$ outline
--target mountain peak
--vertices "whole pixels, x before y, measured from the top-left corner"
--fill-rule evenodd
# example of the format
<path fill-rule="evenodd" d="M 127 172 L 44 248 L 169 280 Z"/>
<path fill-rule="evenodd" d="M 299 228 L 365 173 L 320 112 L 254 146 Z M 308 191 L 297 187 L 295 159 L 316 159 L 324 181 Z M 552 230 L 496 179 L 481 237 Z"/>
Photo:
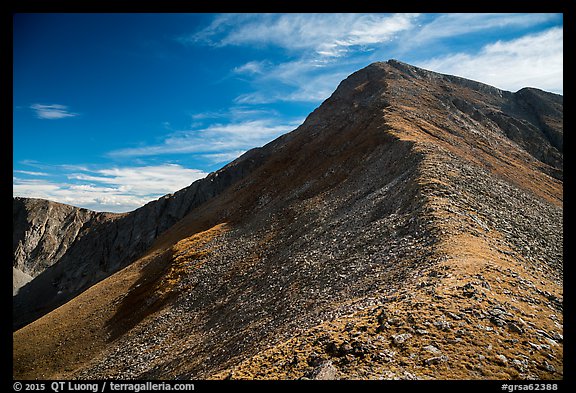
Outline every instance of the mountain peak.
<path fill-rule="evenodd" d="M 430 91 L 434 89 L 448 93 L 454 93 L 452 88 L 456 86 L 474 91 L 478 93 L 499 98 L 508 97 L 511 93 L 483 83 L 456 76 L 439 73 L 414 66 L 397 60 L 392 59 L 384 62 L 375 62 L 357 71 L 341 82 L 339 86 L 335 92 L 336 96 L 352 96 L 364 89 L 369 83 L 382 89 L 392 85 L 402 88 L 390 90 L 397 93 L 403 91 L 403 95 L 418 94 L 418 90 Z"/>
<path fill-rule="evenodd" d="M 120 218 L 83 225 L 81 235 L 56 242 L 24 227 L 14 241 L 18 250 L 58 249 L 64 241 L 69 247 L 53 267 L 39 274 L 15 296 L 15 311 L 36 312 L 33 322 L 14 332 L 14 378 L 106 379 L 316 378 L 320 375 L 353 379 L 431 378 L 440 379 L 562 379 L 563 213 L 562 99 L 529 88 L 513 93 L 462 78 L 431 72 L 394 60 L 372 64 L 350 75 L 296 130 L 246 154 L 209 177 Z M 33 223 L 36 212 L 28 209 L 22 223 Z M 22 256 L 24 263 L 35 259 L 36 250 Z"/>

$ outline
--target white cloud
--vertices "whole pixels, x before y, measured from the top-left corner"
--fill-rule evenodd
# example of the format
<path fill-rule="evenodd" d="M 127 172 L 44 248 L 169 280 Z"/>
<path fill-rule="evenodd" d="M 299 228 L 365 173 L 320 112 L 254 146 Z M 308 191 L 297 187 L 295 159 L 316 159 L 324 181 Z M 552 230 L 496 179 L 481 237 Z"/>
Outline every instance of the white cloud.
<path fill-rule="evenodd" d="M 537 87 L 541 89 L 561 94 L 563 93 L 563 29 L 557 27 L 535 34 L 526 35 L 520 38 L 508 41 L 499 41 L 485 46 L 476 54 L 460 53 L 451 54 L 415 64 L 421 67 L 438 72 L 455 75 L 483 82 L 505 90 L 516 91 L 524 87 Z"/>
<path fill-rule="evenodd" d="M 181 42 L 194 43 L 203 42 L 218 46 L 235 45 L 273 45 L 292 51 L 313 50 L 317 55 L 332 57 L 337 57 L 346 53 L 348 47 L 361 45 L 372 44 L 389 40 L 396 33 L 411 28 L 413 21 L 418 15 L 414 14 L 361 14 L 341 13 L 319 14 L 295 14 L 229 14 L 217 16 L 211 25 L 196 34 L 180 39 Z"/>
<path fill-rule="evenodd" d="M 236 104 L 265 104 L 277 102 L 320 102 L 327 98 L 335 89 L 340 81 L 358 68 L 359 59 L 350 60 L 338 59 L 304 58 L 277 64 L 268 64 L 266 71 L 256 76 L 252 82 L 255 89 L 254 91 L 242 94 L 235 98 Z"/>
<path fill-rule="evenodd" d="M 313 73 L 303 73 L 293 80 L 285 82 L 284 86 L 278 85 L 273 89 L 259 88 L 255 91 L 239 95 L 234 101 L 238 104 L 268 104 L 278 102 L 320 102 L 329 97 L 336 88 L 341 80 L 355 70 L 351 67 L 348 71 L 338 72 L 327 72 L 325 75 Z M 279 77 L 263 78 L 257 83 L 263 85 L 281 82 Z M 288 89 L 285 85 L 289 85 Z"/>
<path fill-rule="evenodd" d="M 256 108 L 249 106 L 238 105 L 224 109 L 226 110 L 211 111 L 191 114 L 190 116 L 192 120 L 199 120 L 201 121 L 209 119 L 213 120 L 216 119 L 227 119 L 231 122 L 239 122 L 259 118 L 266 118 L 277 117 L 280 115 L 276 110 L 264 108 Z"/>
<path fill-rule="evenodd" d="M 161 144 L 122 149 L 110 152 L 109 156 L 117 158 L 124 157 L 138 157 L 171 154 L 228 154 L 232 152 L 246 150 L 266 143 L 285 133 L 294 129 L 300 124 L 302 120 L 278 122 L 274 119 L 258 119 L 256 120 L 247 120 L 223 124 L 213 124 L 203 128 L 181 131 L 170 134 Z"/>
<path fill-rule="evenodd" d="M 446 38 L 450 38 L 483 31 L 492 31 L 496 29 L 524 28 L 548 21 L 557 17 L 557 14 L 551 14 L 533 13 L 529 14 L 515 13 L 494 14 L 478 13 L 451 13 L 438 15 L 431 22 L 427 23 L 411 32 L 409 37 L 404 41 L 402 46 L 404 50 L 412 50 L 415 46 L 428 45 L 435 41 Z"/>
<path fill-rule="evenodd" d="M 14 170 L 14 173 L 18 173 L 26 175 L 35 176 L 49 176 L 49 174 L 44 172 L 31 171 L 19 170 Z"/>
<path fill-rule="evenodd" d="M 251 61 L 239 66 L 234 68 L 233 72 L 240 74 L 260 74 L 264 72 L 269 65 L 269 61 Z"/>
<path fill-rule="evenodd" d="M 78 171 L 67 175 L 67 181 L 60 181 L 48 178 L 38 179 L 13 178 L 13 196 L 41 198 L 99 211 L 124 212 L 133 210 L 168 193 L 172 193 L 190 185 L 194 181 L 205 177 L 207 173 L 199 170 L 187 168 L 174 164 L 132 167 L 118 167 Z M 65 169 L 64 165 L 56 169 Z"/>
<path fill-rule="evenodd" d="M 58 104 L 45 105 L 43 104 L 34 104 L 29 107 L 35 111 L 36 116 L 40 119 L 47 119 L 52 120 L 78 116 L 78 114 L 69 111 L 67 106 Z"/>
<path fill-rule="evenodd" d="M 70 174 L 69 178 L 75 180 L 84 180 L 92 182 L 106 184 L 115 186 L 119 191 L 128 192 L 138 195 L 164 194 L 178 190 L 190 184 L 197 179 L 205 177 L 207 174 L 199 170 L 184 168 L 182 166 L 174 164 L 163 164 L 165 165 L 132 167 L 118 167 L 95 170 L 93 171 L 94 175 L 87 175 L 82 173 Z"/>

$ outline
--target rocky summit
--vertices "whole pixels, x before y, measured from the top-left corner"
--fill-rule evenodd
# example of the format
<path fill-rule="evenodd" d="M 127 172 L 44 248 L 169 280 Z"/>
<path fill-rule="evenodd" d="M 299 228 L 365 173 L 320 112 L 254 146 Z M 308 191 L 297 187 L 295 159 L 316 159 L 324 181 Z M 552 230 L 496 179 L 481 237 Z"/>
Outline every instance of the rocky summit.
<path fill-rule="evenodd" d="M 13 248 L 15 270 L 13 376 L 17 379 L 563 379 L 563 97 L 529 87 L 513 93 L 459 77 L 435 73 L 393 60 L 369 65 L 349 76 L 297 129 L 243 156 L 186 188 L 126 214 L 96 213 L 46 201 L 15 198 Z"/>

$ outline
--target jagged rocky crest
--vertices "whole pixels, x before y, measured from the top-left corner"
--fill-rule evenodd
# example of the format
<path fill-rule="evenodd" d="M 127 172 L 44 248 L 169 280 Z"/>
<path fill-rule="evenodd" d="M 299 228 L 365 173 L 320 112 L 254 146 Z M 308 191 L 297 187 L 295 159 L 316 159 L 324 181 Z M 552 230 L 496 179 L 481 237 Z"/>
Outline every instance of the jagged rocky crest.
<path fill-rule="evenodd" d="M 179 192 L 122 215 L 89 212 L 44 201 L 14 199 L 14 268 L 35 277 L 14 296 L 14 327 L 35 321 L 15 332 L 14 378 L 452 378 L 562 378 L 562 181 L 563 163 L 562 96 L 529 88 L 513 93 L 458 77 L 438 74 L 392 60 L 373 64 L 349 76 L 296 130 L 244 155 L 227 166 Z"/>

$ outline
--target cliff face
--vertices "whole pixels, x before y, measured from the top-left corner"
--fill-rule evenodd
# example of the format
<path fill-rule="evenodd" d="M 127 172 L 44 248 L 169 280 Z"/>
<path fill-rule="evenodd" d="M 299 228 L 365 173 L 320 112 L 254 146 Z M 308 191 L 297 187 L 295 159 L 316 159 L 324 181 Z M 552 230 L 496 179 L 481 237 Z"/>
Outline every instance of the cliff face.
<path fill-rule="evenodd" d="M 33 277 L 36 276 L 55 263 L 59 261 L 83 230 L 88 227 L 102 215 L 97 213 L 67 205 L 39 199 L 13 198 L 13 252 L 14 258 L 13 267 Z"/>
<path fill-rule="evenodd" d="M 63 256 L 87 223 L 95 218 L 96 213 L 66 205 L 38 199 L 14 198 L 13 203 L 13 293 L 16 294 L 20 288 L 46 269 L 55 263 Z"/>
<path fill-rule="evenodd" d="M 371 65 L 351 75 L 300 127 L 180 192 L 141 209 L 173 205 L 173 210 L 159 209 L 157 215 L 136 212 L 110 220 L 110 226 L 138 216 L 139 240 L 142 247 L 128 266 L 98 283 L 61 307 L 14 333 L 14 374 L 19 378 L 274 378 L 562 378 L 562 218 L 562 97 L 533 89 L 510 93 L 473 81 L 431 72 L 392 60 Z M 90 267 L 99 259 L 84 259 Z"/>

